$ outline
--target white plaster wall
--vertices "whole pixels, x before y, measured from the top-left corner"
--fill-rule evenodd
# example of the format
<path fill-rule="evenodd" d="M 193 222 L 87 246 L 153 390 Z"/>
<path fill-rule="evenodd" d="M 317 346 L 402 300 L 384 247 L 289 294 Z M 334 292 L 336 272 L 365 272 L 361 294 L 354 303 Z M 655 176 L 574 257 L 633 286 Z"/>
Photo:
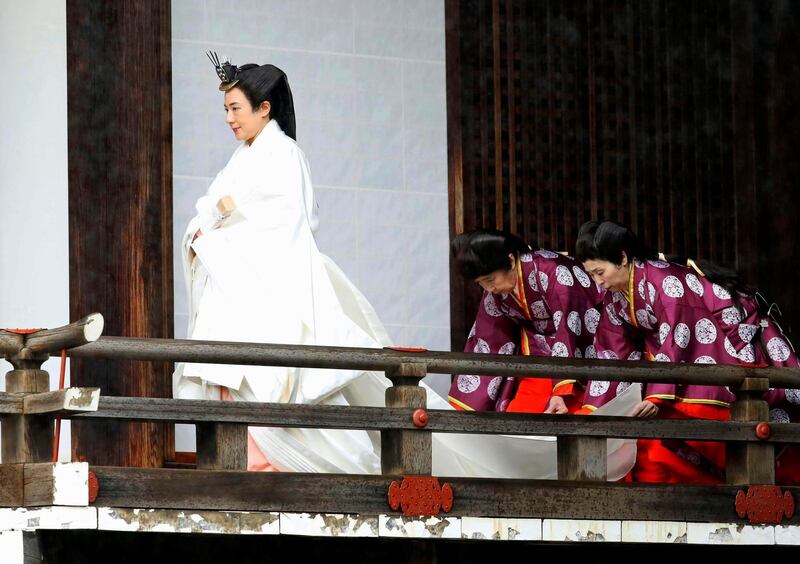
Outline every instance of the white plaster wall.
<path fill-rule="evenodd" d="M 316 237 L 321 250 L 332 257 L 371 301 L 396 344 L 449 351 L 448 225 L 445 78 L 444 0 L 172 0 L 175 209 L 175 242 L 180 240 L 196 201 L 237 146 L 225 122 L 217 77 L 204 52 L 211 49 L 237 63 L 273 63 L 287 72 L 296 105 L 298 142 L 308 156 L 320 209 L 320 227 Z M 185 336 L 187 312 L 179 250 L 175 248 L 176 336 Z M 448 388 L 449 378 L 440 376 L 433 384 L 441 390 Z"/>
<path fill-rule="evenodd" d="M 0 0 L 0 265 L 0 327 L 53 327 L 69 322 L 67 148 L 66 10 L 65 2 L 54 0 Z M 68 460 L 70 439 L 68 421 L 62 427 L 60 460 Z M 52 358 L 44 367 L 51 374 L 51 389 L 58 387 L 59 362 Z M 0 360 L 0 374 L 12 368 L 7 362 Z M 0 390 L 5 382 L 0 378 Z"/>

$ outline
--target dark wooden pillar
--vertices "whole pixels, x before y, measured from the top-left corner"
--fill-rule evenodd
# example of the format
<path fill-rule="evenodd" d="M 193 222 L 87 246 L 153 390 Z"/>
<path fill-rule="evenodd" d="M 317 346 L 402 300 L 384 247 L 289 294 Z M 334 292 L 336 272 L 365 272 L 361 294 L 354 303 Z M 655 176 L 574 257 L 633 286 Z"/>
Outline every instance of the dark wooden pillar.
<path fill-rule="evenodd" d="M 170 338 L 173 334 L 171 79 L 171 24 L 169 0 L 103 2 L 96 0 L 67 0 L 68 129 L 70 272 L 70 315 L 74 319 L 95 311 L 104 314 L 107 335 Z M 74 458 L 101 465 L 161 466 L 174 449 L 172 426 L 160 424 L 73 422 L 72 448 Z M 171 397 L 171 366 L 154 363 L 107 362 L 72 359 L 72 386 L 99 386 L 103 395 Z"/>

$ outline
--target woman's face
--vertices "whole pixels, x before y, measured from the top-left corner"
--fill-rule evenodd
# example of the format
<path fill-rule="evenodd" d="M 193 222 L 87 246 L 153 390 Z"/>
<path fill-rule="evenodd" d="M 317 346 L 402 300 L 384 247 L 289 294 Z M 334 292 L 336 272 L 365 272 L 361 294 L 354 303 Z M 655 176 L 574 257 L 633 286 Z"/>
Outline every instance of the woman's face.
<path fill-rule="evenodd" d="M 238 141 L 246 140 L 250 144 L 269 121 L 270 102 L 264 102 L 254 111 L 246 96 L 239 88 L 235 87 L 225 92 L 224 99 L 224 106 L 226 113 L 226 123 L 231 127 Z"/>
<path fill-rule="evenodd" d="M 597 284 L 608 290 L 617 291 L 627 291 L 629 280 L 629 264 L 627 258 L 623 252 L 622 262 L 619 266 L 609 261 L 597 259 L 590 259 L 583 262 L 583 266 Z"/>
<path fill-rule="evenodd" d="M 475 282 L 480 285 L 484 291 L 495 294 L 505 294 L 513 292 L 517 285 L 516 262 L 514 255 L 509 255 L 510 267 L 507 271 L 503 269 L 494 271 L 486 275 L 476 278 Z"/>

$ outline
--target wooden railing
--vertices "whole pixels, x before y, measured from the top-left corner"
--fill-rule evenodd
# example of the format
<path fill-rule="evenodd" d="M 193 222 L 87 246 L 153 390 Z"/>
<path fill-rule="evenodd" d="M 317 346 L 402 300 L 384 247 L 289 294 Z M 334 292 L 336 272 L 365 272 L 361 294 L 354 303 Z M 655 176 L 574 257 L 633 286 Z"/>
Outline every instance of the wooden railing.
<path fill-rule="evenodd" d="M 729 522 L 740 520 L 733 503 L 740 486 L 774 484 L 775 445 L 800 443 L 800 423 L 768 423 L 768 406 L 760 397 L 770 387 L 800 388 L 799 369 L 611 361 L 470 354 L 111 337 L 99 338 L 103 318 L 91 316 L 67 327 L 28 334 L 0 332 L 0 351 L 15 368 L 6 374 L 6 393 L 0 395 L 3 455 L 0 471 L 0 506 L 58 505 L 57 466 L 51 463 L 54 418 L 192 423 L 197 428 L 197 469 L 90 467 L 100 483 L 96 505 L 119 507 L 281 511 L 376 514 L 392 512 L 386 499 L 390 484 L 407 476 L 430 476 L 432 467 L 432 433 L 460 433 L 557 436 L 558 480 L 520 480 L 438 477 L 454 491 L 451 515 L 596 519 L 636 519 Z M 81 358 L 380 370 L 394 383 L 386 391 L 386 408 L 116 397 L 104 397 L 97 388 L 74 388 L 51 392 L 42 362 L 65 347 L 69 356 Z M 522 377 L 554 377 L 650 383 L 691 383 L 729 386 L 737 395 L 729 421 L 635 419 L 625 417 L 550 415 L 425 410 L 425 390 L 417 384 L 429 372 L 451 374 L 492 374 Z M 245 472 L 247 459 L 247 426 L 380 430 L 382 439 L 380 475 Z M 706 486 L 606 483 L 606 446 L 608 438 L 644 438 L 724 441 L 727 446 L 726 485 Z M 785 488 L 796 496 L 800 488 Z"/>

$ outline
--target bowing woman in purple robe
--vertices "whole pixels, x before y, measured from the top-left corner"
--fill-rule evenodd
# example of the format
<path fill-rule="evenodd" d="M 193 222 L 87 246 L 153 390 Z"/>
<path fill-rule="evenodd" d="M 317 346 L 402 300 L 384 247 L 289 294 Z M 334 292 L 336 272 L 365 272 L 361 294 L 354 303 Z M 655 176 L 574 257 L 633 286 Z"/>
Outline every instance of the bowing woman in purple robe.
<path fill-rule="evenodd" d="M 517 236 L 497 230 L 481 230 L 460 235 L 453 240 L 451 250 L 458 268 L 463 276 L 476 282 L 484 289 L 475 321 L 465 347 L 466 352 L 572 357 L 593 356 L 592 341 L 599 314 L 594 306 L 602 299 L 599 289 L 590 279 L 579 263 L 570 257 L 546 250 L 533 250 Z M 503 411 L 563 413 L 580 408 L 584 389 L 574 380 L 559 381 L 547 378 L 527 378 L 517 382 L 516 378 L 478 375 L 459 375 L 454 378 L 448 399 L 456 409 L 483 411 Z"/>
<path fill-rule="evenodd" d="M 599 322 L 594 338 L 594 347 L 598 358 L 676 362 L 786 366 L 798 367 L 798 360 L 790 344 L 774 321 L 766 315 L 754 293 L 742 286 L 735 272 L 707 263 L 688 262 L 689 266 L 658 260 L 629 229 L 612 221 L 584 223 L 578 235 L 575 253 L 595 282 L 606 289 Z M 638 481 L 708 483 L 720 482 L 724 473 L 724 447 L 723 443 L 660 441 L 639 441 L 639 452 L 633 478 Z M 729 419 L 729 405 L 736 397 L 724 386 L 650 384 L 634 414 L 641 417 Z M 800 390 L 772 389 L 764 395 L 771 408 L 770 414 L 773 421 L 788 422 L 800 403 Z M 589 381 L 587 385 L 583 411 L 591 411 L 607 403 L 628 385 L 602 381 Z"/>

